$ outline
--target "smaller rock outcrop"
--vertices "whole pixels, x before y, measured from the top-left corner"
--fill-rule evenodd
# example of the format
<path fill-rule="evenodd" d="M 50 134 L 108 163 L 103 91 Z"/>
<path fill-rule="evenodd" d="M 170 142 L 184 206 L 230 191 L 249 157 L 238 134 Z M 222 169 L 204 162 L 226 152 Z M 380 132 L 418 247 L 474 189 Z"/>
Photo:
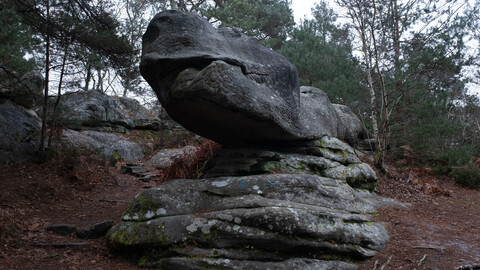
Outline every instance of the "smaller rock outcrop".
<path fill-rule="evenodd" d="M 63 138 L 70 142 L 74 146 L 78 148 L 84 147 L 91 150 L 99 157 L 105 160 L 118 161 L 122 160 L 128 162 L 140 159 L 144 157 L 141 146 L 135 142 L 130 141 L 120 135 L 109 133 L 93 131 L 82 131 L 80 132 L 72 130 L 63 130 Z"/>
<path fill-rule="evenodd" d="M 0 83 L 0 167 L 11 165 L 25 161 L 31 158 L 38 149 L 40 137 L 41 121 L 34 111 L 30 110 L 38 103 L 42 96 L 43 85 L 44 81 L 42 76 L 37 73 L 30 72 L 23 76 L 20 80 L 4 78 L 4 74 L 0 74 L 2 80 Z"/>
<path fill-rule="evenodd" d="M 301 174 L 274 174 L 237 177 L 221 177 L 205 179 L 184 179 L 174 180 L 148 190 L 137 196 L 124 213 L 121 222 L 113 227 L 107 235 L 107 242 L 111 248 L 124 252 L 136 251 L 145 254 L 138 264 L 143 267 L 158 267 L 162 269 L 196 269 L 209 266 L 221 269 L 242 269 L 247 266 L 253 269 L 266 269 L 270 267 L 277 269 L 289 269 L 293 266 L 311 266 L 303 269 L 357 269 L 354 265 L 342 261 L 352 261 L 370 258 L 379 250 L 383 248 L 389 236 L 381 224 L 373 223 L 369 215 L 375 212 L 373 205 L 359 196 L 350 186 L 343 182 L 315 175 Z"/>
<path fill-rule="evenodd" d="M 137 100 L 126 98 L 109 96 L 99 91 L 83 91 L 64 94 L 61 98 L 61 117 L 68 128 L 80 130 L 89 130 L 106 131 L 125 132 L 126 129 L 144 129 L 157 130 L 161 129 L 161 122 L 156 112 L 145 108 Z"/>
<path fill-rule="evenodd" d="M 16 104 L 9 100 L 0 98 L 0 167 L 11 165 L 25 161 L 31 158 L 38 149 L 41 125 L 41 121 L 33 111 L 30 111 L 21 106 Z"/>
<path fill-rule="evenodd" d="M 361 121 L 355 113 L 348 107 L 344 105 L 338 104 L 332 104 L 335 110 L 339 117 L 339 123 L 340 137 L 345 141 L 351 145 L 355 147 L 362 141 L 367 138 L 367 133 L 366 129 Z"/>
<path fill-rule="evenodd" d="M 170 181 L 139 194 L 130 204 L 122 217 L 122 221 L 108 232 L 107 241 L 110 247 L 121 252 L 135 251 L 144 255 L 138 264 L 143 267 L 158 267 L 162 269 L 195 269 L 203 267 L 216 267 L 220 269 L 241 269 L 246 266 L 254 269 L 302 267 L 306 269 L 356 269 L 355 265 L 344 262 L 368 259 L 385 246 L 388 235 L 382 224 L 372 223 L 371 215 L 376 212 L 375 207 L 381 203 L 388 203 L 371 194 L 375 188 L 377 179 L 373 170 L 358 159 L 353 148 L 336 138 L 325 136 L 319 140 L 288 147 L 279 147 L 278 149 L 240 146 L 230 146 L 219 151 L 207 162 L 202 179 L 179 179 Z"/>
<path fill-rule="evenodd" d="M 260 174 L 287 173 L 313 174 L 345 181 L 352 187 L 374 191 L 376 187 L 377 179 L 374 171 L 366 164 L 361 162 L 356 155 L 354 149 L 347 144 L 333 137 L 326 136 L 321 139 L 299 147 L 264 149 L 260 148 L 246 147 L 229 147 L 221 150 L 211 159 L 205 165 L 203 178 L 208 178 L 224 176 L 240 176 Z"/>
<path fill-rule="evenodd" d="M 2 83 L 0 83 L 0 99 L 8 99 L 17 104 L 25 108 L 30 109 L 37 105 L 41 105 L 41 98 L 43 97 L 44 81 L 43 76 L 38 73 L 34 72 L 30 72 L 21 77 L 19 80 L 13 79 L 9 79 L 5 80 L 2 78 Z"/>

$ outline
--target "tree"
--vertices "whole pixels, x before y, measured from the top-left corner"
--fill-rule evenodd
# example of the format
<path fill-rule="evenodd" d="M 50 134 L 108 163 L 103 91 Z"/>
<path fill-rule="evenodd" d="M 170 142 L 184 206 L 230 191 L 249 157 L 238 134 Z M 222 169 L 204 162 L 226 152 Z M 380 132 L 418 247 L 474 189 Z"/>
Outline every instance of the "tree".
<path fill-rule="evenodd" d="M 128 55 L 125 65 L 121 68 L 120 73 L 122 78 L 123 96 L 126 96 L 128 92 L 131 92 L 139 94 L 144 94 L 145 87 L 142 86 L 143 79 L 141 78 L 138 67 L 141 53 L 141 39 L 148 26 L 149 21 L 158 11 L 177 6 L 176 1 L 133 0 L 124 0 L 117 12 L 126 14 L 126 15 L 121 24 L 120 31 L 124 34 L 133 50 Z"/>
<path fill-rule="evenodd" d="M 321 1 L 311 10 L 314 16 L 314 20 L 303 20 L 298 26 L 293 29 L 289 40 L 285 42 L 280 51 L 284 55 L 297 67 L 300 79 L 302 85 L 314 86 L 324 90 L 333 102 L 346 104 L 355 109 L 360 109 L 363 105 L 364 96 L 361 90 L 365 87 L 360 84 L 360 80 L 356 77 L 360 72 L 360 67 L 357 60 L 353 56 L 349 28 L 336 24 L 337 16 L 333 10 L 327 6 L 325 2 Z"/>
<path fill-rule="evenodd" d="M 215 1 L 215 6 L 211 6 L 201 13 L 214 22 L 218 22 L 219 26 L 224 27 L 233 27 L 240 28 L 247 35 L 255 37 L 265 46 L 276 50 L 280 49 L 294 23 L 293 14 L 288 0 L 231 0 L 227 1 Z"/>
<path fill-rule="evenodd" d="M 374 35 L 375 25 L 374 12 L 372 9 L 372 2 L 365 0 L 355 0 L 351 1 L 339 0 L 336 2 L 341 6 L 347 9 L 348 15 L 351 19 L 354 27 L 361 42 L 361 49 L 363 56 L 363 61 L 370 97 L 371 119 L 373 131 L 373 137 L 375 141 L 375 145 L 374 149 L 378 152 L 376 154 L 375 165 L 381 169 L 384 170 L 383 161 L 383 149 L 381 148 L 378 124 L 378 117 L 377 100 L 373 77 L 372 75 L 374 67 L 373 50 Z"/>
<path fill-rule="evenodd" d="M 50 72 L 56 68 L 52 63 L 54 50 L 59 52 L 63 50 L 61 67 L 62 79 L 65 73 L 66 58 L 70 56 L 73 60 L 86 60 L 87 66 L 87 77 L 84 88 L 88 89 L 93 63 L 88 56 L 97 56 L 102 59 L 101 64 L 95 66 L 100 77 L 102 65 L 106 65 L 117 70 L 126 63 L 126 56 L 132 49 L 123 37 L 117 35 L 118 23 L 109 12 L 108 2 L 100 2 L 85 0 L 76 0 L 72 1 L 62 0 L 53 1 L 47 0 L 32 1 L 28 0 L 6 0 L 4 4 L 14 9 L 26 25 L 29 25 L 32 30 L 42 36 L 45 42 L 45 98 L 43 106 L 41 138 L 39 152 L 41 160 L 45 160 L 45 140 L 47 132 L 47 117 L 50 83 Z M 68 47 L 86 48 L 90 51 L 89 55 L 77 54 L 68 55 Z M 97 83 L 101 84 L 101 77 Z M 59 84 L 60 92 L 62 84 Z M 74 52 L 80 50 L 70 50 Z"/>
<path fill-rule="evenodd" d="M 33 52 L 38 42 L 29 31 L 28 27 L 21 22 L 21 17 L 17 15 L 15 11 L 1 2 L 0 7 L 0 25 L 3 25 L 0 29 L 0 42 L 3 46 L 0 46 L 0 78 L 3 80 L 0 84 L 1 87 L 8 87 L 12 84 L 17 83 L 22 75 L 34 68 L 34 59 L 30 58 L 29 60 L 25 59 L 26 55 Z"/>
<path fill-rule="evenodd" d="M 372 1 L 360 0 L 349 1 L 343 0 L 336 0 L 340 5 L 346 8 L 359 38 L 362 51 L 362 60 L 365 70 L 365 77 L 370 90 L 371 104 L 371 117 L 374 137 L 376 142 L 376 166 L 382 169 L 385 161 L 389 137 L 393 135 L 397 142 L 411 142 L 409 134 L 413 127 L 410 120 L 413 112 L 414 104 L 427 107 L 432 105 L 445 104 L 452 101 L 451 92 L 464 90 L 462 83 L 449 83 L 458 77 L 460 71 L 458 67 L 463 65 L 461 52 L 464 47 L 462 40 L 465 33 L 460 25 L 464 24 L 464 20 L 456 15 L 465 3 L 458 1 L 446 1 L 438 4 L 442 7 L 437 7 L 437 1 L 415 1 L 381 0 Z M 441 61 L 455 65 L 451 72 L 446 72 L 440 65 L 429 66 L 428 63 L 435 63 Z M 408 102 L 419 98 L 420 91 L 432 99 L 427 101 L 423 98 L 421 102 Z M 438 51 L 446 55 L 439 59 Z M 398 135 L 400 125 L 402 129 L 402 135 Z M 425 53 L 432 48 L 435 52 Z M 420 75 L 430 74 L 424 78 Z M 416 116 L 429 117 L 420 114 Z M 400 103 L 404 108 L 399 109 Z M 380 102 L 376 104 L 379 96 Z"/>

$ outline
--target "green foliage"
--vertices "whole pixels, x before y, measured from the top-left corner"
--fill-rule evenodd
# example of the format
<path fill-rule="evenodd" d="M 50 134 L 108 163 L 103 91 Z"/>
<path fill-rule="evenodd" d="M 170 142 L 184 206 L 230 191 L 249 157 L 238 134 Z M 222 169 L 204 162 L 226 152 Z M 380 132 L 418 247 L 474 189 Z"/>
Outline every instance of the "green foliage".
<path fill-rule="evenodd" d="M 353 57 L 349 29 L 336 24 L 336 14 L 323 2 L 319 2 L 312 11 L 316 19 L 302 21 L 298 26 L 294 28 L 291 34 L 291 38 L 286 42 L 280 51 L 286 57 L 296 66 L 299 73 L 300 81 L 301 85 L 315 86 L 326 92 L 332 102 L 336 103 L 347 104 L 356 111 L 358 107 L 362 107 L 366 102 L 364 91 L 368 91 L 362 85 L 358 75 L 362 72 L 357 60 Z"/>
<path fill-rule="evenodd" d="M 454 168 L 450 174 L 448 175 L 455 179 L 456 183 L 468 188 L 479 188 L 480 186 L 480 169 L 476 167 L 473 165 L 468 165 L 470 166 L 459 168 Z"/>
<path fill-rule="evenodd" d="M 12 9 L 6 6 L 2 3 L 0 6 L 0 45 L 0 68 L 1 70 L 0 75 L 3 72 L 12 72 L 19 77 L 23 74 L 31 70 L 32 70 L 34 62 L 33 59 L 27 61 L 24 57 L 28 52 L 29 54 L 37 43 L 37 41 L 31 34 L 26 26 L 21 21 L 21 17 Z"/>
<path fill-rule="evenodd" d="M 92 1 L 44 0 L 33 1 L 25 0 L 4 0 L 2 5 L 15 11 L 16 16 L 20 18 L 23 25 L 27 26 L 32 33 L 30 36 L 35 36 L 47 41 L 47 36 L 50 41 L 50 70 L 54 72 L 67 64 L 66 81 L 75 82 L 73 86 L 80 87 L 78 74 L 86 74 L 84 89 L 89 89 L 89 84 L 92 79 L 93 71 L 98 71 L 97 87 L 103 86 L 103 79 L 100 75 L 102 70 L 109 69 L 119 72 L 123 67 L 131 64 L 128 60 L 128 55 L 133 49 L 125 37 L 118 33 L 119 22 L 112 12 L 112 1 Z M 50 3 L 48 17 L 46 11 L 47 3 Z M 40 57 L 44 56 L 46 52 L 36 54 Z M 66 54 L 65 62 L 61 61 Z"/>
<path fill-rule="evenodd" d="M 218 20 L 221 27 L 233 27 L 240 28 L 246 35 L 255 37 L 265 46 L 278 51 L 286 39 L 290 29 L 294 24 L 293 14 L 288 0 L 231 0 L 215 7 L 212 6 L 202 13 L 211 20 Z"/>
<path fill-rule="evenodd" d="M 470 148 L 465 146 L 461 146 L 461 147 L 452 148 L 447 150 L 443 153 L 442 159 L 446 161 L 447 161 L 450 166 L 464 166 L 465 164 L 469 164 L 473 158 L 473 154 L 471 150 L 473 150 Z"/>
<path fill-rule="evenodd" d="M 398 108 L 393 114 L 392 120 L 400 124 L 393 126 L 391 139 L 399 145 L 408 144 L 414 146 L 413 150 L 424 156 L 436 157 L 444 155 L 451 155 L 451 149 L 462 149 L 463 141 L 461 137 L 463 124 L 452 117 L 452 110 L 458 106 L 456 99 L 457 95 L 465 91 L 465 85 L 460 79 L 461 70 L 464 63 L 461 45 L 462 35 L 454 36 L 441 35 L 430 37 L 429 43 L 425 45 L 425 36 L 417 34 L 410 44 L 404 50 L 406 69 L 396 78 L 391 77 L 391 84 L 395 84 L 395 80 L 402 80 L 403 99 Z M 450 28 L 454 32 L 456 25 Z"/>

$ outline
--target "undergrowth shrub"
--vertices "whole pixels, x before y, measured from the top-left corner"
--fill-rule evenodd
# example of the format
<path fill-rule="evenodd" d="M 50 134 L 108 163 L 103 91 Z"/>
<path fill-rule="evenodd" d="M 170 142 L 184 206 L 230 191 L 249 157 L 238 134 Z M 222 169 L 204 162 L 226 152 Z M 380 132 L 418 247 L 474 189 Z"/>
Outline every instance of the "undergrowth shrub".
<path fill-rule="evenodd" d="M 453 173 L 454 168 L 460 169 L 464 167 L 466 164 L 470 164 L 473 158 L 473 153 L 469 147 L 456 147 L 446 150 L 439 158 L 440 162 L 434 166 L 436 172 L 440 174 L 450 176 L 451 173 Z"/>
<path fill-rule="evenodd" d="M 448 165 L 453 166 L 462 166 L 466 164 L 470 163 L 473 157 L 473 153 L 470 147 L 456 147 L 458 148 L 453 148 L 445 151 L 441 158 L 442 159 L 448 162 Z"/>
<path fill-rule="evenodd" d="M 449 174 L 450 177 L 454 178 L 457 183 L 465 187 L 470 188 L 479 188 L 480 186 L 480 169 L 476 167 L 473 165 L 468 165 L 467 167 L 455 168 L 453 168 L 451 172 Z"/>
<path fill-rule="evenodd" d="M 221 145 L 213 141 L 204 138 L 199 146 L 195 151 L 185 153 L 185 154 L 174 157 L 169 165 L 162 170 L 159 176 L 159 181 L 163 182 L 174 179 L 198 179 L 201 175 L 204 164 L 208 159 L 212 157 L 215 152 L 221 149 Z"/>

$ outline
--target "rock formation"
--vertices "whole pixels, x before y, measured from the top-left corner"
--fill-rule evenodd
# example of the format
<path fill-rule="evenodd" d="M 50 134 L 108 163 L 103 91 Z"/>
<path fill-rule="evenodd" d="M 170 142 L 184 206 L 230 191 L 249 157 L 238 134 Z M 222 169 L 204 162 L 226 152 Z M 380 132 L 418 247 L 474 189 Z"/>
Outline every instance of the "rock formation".
<path fill-rule="evenodd" d="M 144 108 L 137 100 L 121 97 L 117 97 L 109 96 L 99 91 L 93 90 L 89 91 L 74 92 L 65 94 L 61 97 L 61 114 L 62 120 L 68 128 L 80 130 L 87 130 L 123 132 L 127 129 L 141 129 L 158 130 L 162 128 L 162 122 L 159 118 L 157 112 Z"/>
<path fill-rule="evenodd" d="M 135 252 L 141 255 L 139 266 L 172 269 L 356 269 L 354 262 L 370 258 L 387 243 L 388 235 L 382 224 L 374 223 L 371 218 L 376 206 L 391 203 L 373 194 L 377 179 L 373 170 L 358 159 L 353 148 L 341 139 L 353 143 L 364 134 L 352 112 L 342 106 L 332 105 L 325 94 L 317 88 L 299 88 L 296 69 L 281 55 L 260 45 L 253 39 L 245 36 L 235 29 L 215 29 L 205 19 L 193 14 L 174 11 L 166 11 L 156 15 L 149 26 L 143 40 L 142 73 L 171 117 L 193 132 L 222 143 L 225 147 L 206 163 L 202 179 L 179 179 L 168 182 L 139 194 L 129 205 L 119 222 L 107 234 L 107 243 L 112 249 L 122 252 Z"/>
<path fill-rule="evenodd" d="M 63 139 L 71 143 L 75 148 L 86 148 L 92 150 L 95 155 L 100 159 L 112 161 L 113 164 L 117 161 L 124 161 L 129 162 L 144 158 L 143 150 L 140 144 L 120 135 L 112 133 L 93 131 L 85 131 L 79 132 L 67 129 L 63 131 Z"/>
<path fill-rule="evenodd" d="M 39 117 L 32 111 L 28 110 L 21 106 L 5 99 L 0 99 L 0 132 L 1 136 L 0 141 L 0 167 L 11 165 L 25 161 L 31 158 L 38 149 L 40 135 L 41 121 Z"/>
<path fill-rule="evenodd" d="M 19 81 L 6 79 L 0 74 L 1 79 L 0 86 L 0 167 L 16 164 L 30 159 L 38 148 L 40 135 L 41 121 L 32 109 L 42 96 L 43 82 L 43 78 L 38 73 L 27 73 Z"/>
<path fill-rule="evenodd" d="M 43 92 L 44 80 L 43 76 L 35 72 L 31 72 L 24 75 L 18 80 L 9 78 L 5 76 L 0 71 L 0 99 L 8 99 L 17 104 L 27 109 L 31 109 L 35 106 L 41 104 L 41 100 L 43 96 Z"/>
<path fill-rule="evenodd" d="M 121 97 L 110 96 L 97 90 L 66 93 L 62 96 L 59 108 L 59 120 L 67 129 L 63 131 L 62 138 L 77 148 L 86 148 L 91 150 L 98 158 L 114 162 L 119 160 L 130 162 L 144 158 L 146 153 L 152 152 L 161 138 L 166 138 L 177 135 L 188 136 L 189 132 L 183 129 L 177 128 L 178 124 L 165 114 L 161 105 L 151 109 L 144 108 L 137 100 Z M 147 139 L 152 133 L 156 144 L 148 142 L 141 143 L 141 139 L 123 135 L 132 130 L 141 132 Z"/>

